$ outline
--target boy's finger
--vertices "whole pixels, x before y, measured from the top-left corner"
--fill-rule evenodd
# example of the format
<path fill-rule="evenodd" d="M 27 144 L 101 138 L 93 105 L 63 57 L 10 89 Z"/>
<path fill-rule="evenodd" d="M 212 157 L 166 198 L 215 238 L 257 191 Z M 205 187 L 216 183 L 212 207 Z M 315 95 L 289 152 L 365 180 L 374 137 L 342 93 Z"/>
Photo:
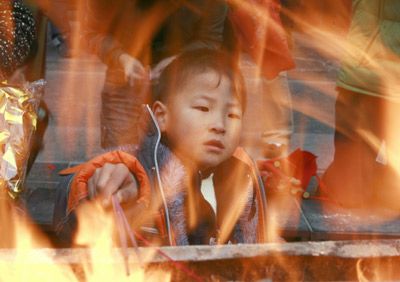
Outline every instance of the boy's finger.
<path fill-rule="evenodd" d="M 96 194 L 96 186 L 94 181 L 94 177 L 91 177 L 88 181 L 88 191 L 89 199 L 91 199 L 95 198 Z"/>
<path fill-rule="evenodd" d="M 130 182 L 130 183 L 119 190 L 116 195 L 118 200 L 121 204 L 124 203 L 126 203 L 136 198 L 138 194 L 138 191 L 137 186 L 135 182 Z"/>
<path fill-rule="evenodd" d="M 89 199 L 93 199 L 97 194 L 97 184 L 100 172 L 100 168 L 99 168 L 97 169 L 96 169 L 92 176 L 88 179 L 87 186 L 88 184 L 88 191 Z"/>
<path fill-rule="evenodd" d="M 91 179 L 94 185 L 94 188 L 96 188 L 99 178 L 100 174 L 100 168 L 99 168 L 97 169 L 96 169 L 94 173 L 90 179 Z"/>
<path fill-rule="evenodd" d="M 96 190 L 97 194 L 102 194 L 106 193 L 107 188 L 107 184 L 114 170 L 116 165 L 112 164 L 106 163 L 103 167 L 96 169 L 97 176 L 95 176 L 95 182 Z"/>
<path fill-rule="evenodd" d="M 103 191 L 103 197 L 108 198 L 113 194 L 119 189 L 122 188 L 124 183 L 129 176 L 130 178 L 130 172 L 128 168 L 123 164 L 119 164 L 115 165 L 113 170 L 108 180 L 105 184 Z"/>

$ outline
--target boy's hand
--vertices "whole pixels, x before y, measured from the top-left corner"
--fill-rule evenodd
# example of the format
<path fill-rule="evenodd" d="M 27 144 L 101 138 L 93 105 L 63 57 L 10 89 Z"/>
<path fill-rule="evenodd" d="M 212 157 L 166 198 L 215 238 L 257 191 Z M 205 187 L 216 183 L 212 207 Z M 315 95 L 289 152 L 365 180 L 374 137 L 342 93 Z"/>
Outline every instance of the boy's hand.
<path fill-rule="evenodd" d="M 89 198 L 92 199 L 97 198 L 101 200 L 103 205 L 106 206 L 110 205 L 111 201 L 111 196 L 116 193 L 117 198 L 120 203 L 125 203 L 137 197 L 138 193 L 138 184 L 136 179 L 131 173 L 126 165 L 121 163 L 117 164 L 106 163 L 103 167 L 97 168 L 95 172 L 92 177 L 88 180 L 88 184 Z"/>

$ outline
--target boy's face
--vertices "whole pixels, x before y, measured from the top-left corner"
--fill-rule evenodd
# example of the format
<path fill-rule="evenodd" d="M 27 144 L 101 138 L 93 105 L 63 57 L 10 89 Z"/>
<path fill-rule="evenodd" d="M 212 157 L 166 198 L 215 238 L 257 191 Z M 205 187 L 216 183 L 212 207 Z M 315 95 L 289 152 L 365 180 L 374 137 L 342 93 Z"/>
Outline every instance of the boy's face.
<path fill-rule="evenodd" d="M 166 106 L 159 103 L 158 107 L 163 107 L 165 111 L 163 115 L 157 115 L 157 109 L 154 109 L 159 120 L 160 128 L 167 137 L 170 145 L 173 150 L 186 164 L 191 166 L 195 169 L 204 170 L 216 166 L 230 157 L 239 144 L 242 120 L 242 110 L 238 99 L 232 94 L 230 81 L 226 76 L 222 76 L 211 70 L 195 75 L 186 81 L 169 100 Z"/>

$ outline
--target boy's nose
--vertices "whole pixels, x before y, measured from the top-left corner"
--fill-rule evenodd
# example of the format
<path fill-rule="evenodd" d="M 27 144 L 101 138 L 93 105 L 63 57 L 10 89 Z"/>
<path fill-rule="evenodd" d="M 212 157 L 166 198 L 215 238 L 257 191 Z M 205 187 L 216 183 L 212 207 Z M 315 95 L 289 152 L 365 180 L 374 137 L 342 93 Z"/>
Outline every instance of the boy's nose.
<path fill-rule="evenodd" d="M 226 132 L 225 123 L 224 118 L 219 117 L 214 120 L 214 122 L 211 127 L 211 131 L 216 132 L 214 133 L 222 134 Z"/>
<path fill-rule="evenodd" d="M 226 128 L 220 127 L 213 127 L 211 130 L 216 133 L 219 134 L 224 134 L 226 130 L 224 129 Z"/>

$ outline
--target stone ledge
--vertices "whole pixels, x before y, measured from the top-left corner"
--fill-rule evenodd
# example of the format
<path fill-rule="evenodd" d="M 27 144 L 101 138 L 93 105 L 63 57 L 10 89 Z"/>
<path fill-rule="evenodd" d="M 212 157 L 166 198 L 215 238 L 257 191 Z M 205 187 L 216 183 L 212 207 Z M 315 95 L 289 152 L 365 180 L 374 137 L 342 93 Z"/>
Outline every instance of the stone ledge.
<path fill-rule="evenodd" d="M 117 267 L 123 270 L 125 262 L 127 262 L 132 272 L 136 270 L 144 271 L 151 274 L 150 270 L 156 270 L 171 274 L 171 281 L 194 281 L 186 275 L 189 270 L 200 279 L 207 281 L 224 281 L 228 280 L 241 281 L 258 281 L 262 279 L 267 279 L 261 281 L 353 281 L 363 277 L 366 281 L 391 280 L 400 278 L 400 272 L 395 266 L 400 262 L 400 240 L 378 240 L 374 241 L 351 241 L 307 242 L 276 244 L 204 246 L 168 247 L 154 248 L 139 248 L 139 253 L 143 264 L 139 267 L 135 249 L 128 249 L 128 256 L 127 261 L 121 254 L 122 249 L 114 248 L 108 256 L 96 257 L 96 262 L 105 270 L 109 267 Z M 84 277 L 82 270 L 84 265 L 91 265 L 91 250 L 79 248 L 77 249 L 35 249 L 23 251 L 23 265 L 27 270 L 31 264 L 36 266 L 53 264 L 58 265 L 69 265 L 78 279 Z M 15 260 L 18 254 L 15 249 L 2 249 L 0 253 L 0 263 L 5 266 L 15 267 Z M 173 263 L 158 253 L 158 249 L 179 264 Z M 185 267 L 185 273 L 181 269 Z"/>

